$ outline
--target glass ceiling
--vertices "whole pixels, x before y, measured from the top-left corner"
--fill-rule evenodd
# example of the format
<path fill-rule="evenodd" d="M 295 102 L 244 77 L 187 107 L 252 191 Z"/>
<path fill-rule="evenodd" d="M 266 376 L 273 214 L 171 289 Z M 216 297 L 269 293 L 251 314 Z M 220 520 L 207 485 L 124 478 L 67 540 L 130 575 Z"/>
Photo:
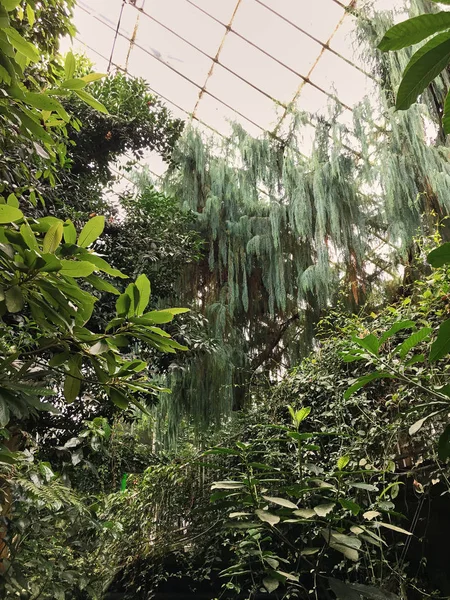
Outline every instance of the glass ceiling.
<path fill-rule="evenodd" d="M 195 120 L 201 128 L 227 135 L 231 130 L 230 121 L 238 121 L 250 134 L 257 135 L 266 130 L 282 132 L 288 106 L 317 114 L 326 112 L 331 99 L 336 99 L 344 108 L 342 120 L 350 122 L 352 107 L 373 90 L 374 80 L 359 61 L 353 49 L 351 36 L 355 18 L 350 12 L 359 6 L 355 0 L 77 0 L 75 23 L 78 33 L 72 44 L 74 50 L 84 52 L 94 63 L 97 71 L 107 72 L 118 69 L 146 79 L 152 91 L 161 97 L 176 117 Z M 377 4 L 390 8 L 398 4 L 397 0 L 380 0 Z M 163 165 L 152 159 L 152 169 L 160 173 L 165 169 Z M 71 43 L 66 39 L 62 49 L 67 50 Z"/>

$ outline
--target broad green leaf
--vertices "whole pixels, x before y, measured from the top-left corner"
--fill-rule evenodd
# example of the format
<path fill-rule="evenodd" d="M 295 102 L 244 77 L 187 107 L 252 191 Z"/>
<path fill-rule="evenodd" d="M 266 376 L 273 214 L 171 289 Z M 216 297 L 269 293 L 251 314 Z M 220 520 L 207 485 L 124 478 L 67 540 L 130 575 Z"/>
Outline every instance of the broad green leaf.
<path fill-rule="evenodd" d="M 355 583 L 351 584 L 354 590 L 358 591 L 362 595 L 364 599 L 371 600 L 400 600 L 399 596 L 391 592 L 383 590 L 375 587 L 362 584 Z"/>
<path fill-rule="evenodd" d="M 124 317 L 128 316 L 128 314 L 131 304 L 131 299 L 129 295 L 125 293 L 124 293 L 119 296 L 119 297 L 116 302 L 116 311 L 118 316 L 120 317 Z"/>
<path fill-rule="evenodd" d="M 270 594 L 277 590 L 280 584 L 280 583 L 277 579 L 269 578 L 267 578 L 267 577 L 263 579 L 263 585 L 266 590 Z"/>
<path fill-rule="evenodd" d="M 447 94 L 444 104 L 444 109 L 442 119 L 443 128 L 446 135 L 450 134 L 450 90 Z"/>
<path fill-rule="evenodd" d="M 93 108 L 104 114 L 109 114 L 108 111 L 104 105 L 98 101 L 90 94 L 84 90 L 75 90 L 75 92 L 79 97 L 82 100 Z"/>
<path fill-rule="evenodd" d="M 431 347 L 430 351 L 429 360 L 432 362 L 436 361 L 442 358 L 447 355 L 450 351 L 450 318 L 441 324 L 439 328 L 437 337 Z"/>
<path fill-rule="evenodd" d="M 86 248 L 96 241 L 102 233 L 104 229 L 105 219 L 103 216 L 96 216 L 89 220 L 85 225 L 80 233 L 78 240 L 78 245 L 83 248 Z"/>
<path fill-rule="evenodd" d="M 266 501 L 279 505 L 283 507 L 294 509 L 297 509 L 297 505 L 290 501 L 283 498 L 266 496 L 262 496 Z"/>
<path fill-rule="evenodd" d="M 76 65 L 76 61 L 74 56 L 72 52 L 70 51 L 66 54 L 64 70 L 65 70 L 65 76 L 66 80 L 71 80 L 73 77 L 75 71 Z"/>
<path fill-rule="evenodd" d="M 110 390 L 109 395 L 113 403 L 117 406 L 122 409 L 126 409 L 128 406 L 129 402 L 127 396 L 124 394 L 119 390 L 115 388 L 110 388 Z"/>
<path fill-rule="evenodd" d="M 68 114 L 65 110 L 61 103 L 47 95 L 42 93 L 26 92 L 25 94 L 24 101 L 28 104 L 35 108 L 45 111 L 52 112 L 56 112 L 64 121 L 68 122 L 70 118 Z"/>
<path fill-rule="evenodd" d="M 235 489 L 240 489 L 244 487 L 244 486 L 241 482 L 233 481 L 217 481 L 219 482 L 215 482 L 211 485 L 211 489 L 228 489 L 226 490 Z"/>
<path fill-rule="evenodd" d="M 450 242 L 446 242 L 433 250 L 428 254 L 427 259 L 428 261 L 433 267 L 438 268 L 442 266 L 450 263 Z"/>
<path fill-rule="evenodd" d="M 139 292 L 139 299 L 137 304 L 135 307 L 135 312 L 136 316 L 141 316 L 149 303 L 151 290 L 150 282 L 145 274 L 141 274 L 135 281 L 135 285 Z"/>
<path fill-rule="evenodd" d="M 406 110 L 416 101 L 418 97 L 426 88 L 440 73 L 450 62 L 450 32 L 446 32 L 436 36 L 429 41 L 413 55 L 405 70 L 397 93 L 396 106 L 397 110 Z"/>
<path fill-rule="evenodd" d="M 380 337 L 380 345 L 386 342 L 390 338 L 398 332 L 402 330 L 411 328 L 415 326 L 414 321 L 408 320 L 403 321 L 396 323 Z"/>
<path fill-rule="evenodd" d="M 5 204 L 0 204 L 0 224 L 12 223 L 20 220 L 24 218 L 22 211 L 15 207 Z"/>
<path fill-rule="evenodd" d="M 411 18 L 395 25 L 388 30 L 378 45 L 378 49 L 382 51 L 397 50 L 416 44 L 422 41 L 433 34 L 450 28 L 450 13 L 445 11 L 432 14 L 425 14 Z"/>
<path fill-rule="evenodd" d="M 358 380 L 347 389 L 344 394 L 344 399 L 348 400 L 353 394 L 355 392 L 369 383 L 377 379 L 387 378 L 391 378 L 393 377 L 390 373 L 386 372 L 380 372 L 376 371 L 366 375 L 361 376 Z"/>
<path fill-rule="evenodd" d="M 299 424 L 309 415 L 311 411 L 311 407 L 302 407 L 302 408 L 296 411 L 295 414 L 295 420 L 297 425 L 301 425 Z"/>
<path fill-rule="evenodd" d="M 129 277 L 120 271 L 112 267 L 108 264 L 106 260 L 97 255 L 87 251 L 80 252 L 80 257 L 84 260 L 88 261 L 95 265 L 97 269 L 111 276 L 126 279 Z"/>
<path fill-rule="evenodd" d="M 87 280 L 96 290 L 111 293 L 115 295 L 120 295 L 120 293 L 113 285 L 101 278 L 95 275 L 91 275 L 87 277 Z"/>
<path fill-rule="evenodd" d="M 16 8 L 21 4 L 21 0 L 1 0 L 1 3 L 5 9 L 9 12 L 13 11 Z"/>
<path fill-rule="evenodd" d="M 158 311 L 153 311 L 146 313 L 139 318 L 143 321 L 142 322 L 146 321 L 150 324 L 164 324 L 173 321 L 173 314 L 167 310 L 160 310 Z"/>
<path fill-rule="evenodd" d="M 374 492 L 378 491 L 378 488 L 374 485 L 373 484 L 361 483 L 357 482 L 359 483 L 351 483 L 350 485 L 355 488 L 360 489 L 362 489 L 368 491 L 374 491 Z"/>
<path fill-rule="evenodd" d="M 378 355 L 379 347 L 379 342 L 377 338 L 374 334 L 370 334 L 363 338 L 359 338 L 355 336 L 352 337 L 353 342 L 362 348 L 367 350 L 370 354 L 374 355 Z"/>
<path fill-rule="evenodd" d="M 320 505 L 314 507 L 314 512 L 320 517 L 325 517 L 331 512 L 332 512 L 335 506 L 335 503 L 329 503 Z"/>
<path fill-rule="evenodd" d="M 59 245 L 62 239 L 63 233 L 63 222 L 58 222 L 53 225 L 49 229 L 46 234 L 43 241 L 43 254 L 51 254 L 55 252 Z"/>
<path fill-rule="evenodd" d="M 78 90 L 84 89 L 87 85 L 87 83 L 81 79 L 67 79 L 62 83 L 60 87 L 64 89 L 73 90 L 73 91 Z"/>
<path fill-rule="evenodd" d="M 63 227 L 63 231 L 64 241 L 68 244 L 76 244 L 77 235 L 75 227 L 72 221 L 68 219 L 64 222 Z"/>
<path fill-rule="evenodd" d="M 363 518 L 370 521 L 379 516 L 382 514 L 377 511 L 371 510 L 372 511 L 367 511 L 363 514 Z"/>
<path fill-rule="evenodd" d="M 439 413 L 441 411 L 436 411 L 422 418 L 417 421 L 412 425 L 410 427 L 408 431 L 409 435 L 411 436 L 418 432 L 426 421 L 433 416 Z"/>
<path fill-rule="evenodd" d="M 283 578 L 291 581 L 298 582 L 299 578 L 295 573 L 288 573 L 283 571 L 277 570 L 276 569 L 275 573 L 282 576 Z"/>
<path fill-rule="evenodd" d="M 15 285 L 5 290 L 5 298 L 6 306 L 7 310 L 11 313 L 17 313 L 21 311 L 24 305 L 24 300 L 23 295 L 21 289 L 18 285 Z"/>
<path fill-rule="evenodd" d="M 35 22 L 35 13 L 33 9 L 29 3 L 27 3 L 26 6 L 26 12 L 28 21 L 31 28 L 32 28 Z"/>
<path fill-rule="evenodd" d="M 6 203 L 10 206 L 17 208 L 19 208 L 19 201 L 14 193 L 10 193 L 8 197 Z"/>
<path fill-rule="evenodd" d="M 107 75 L 102 73 L 89 73 L 89 74 L 82 77 L 81 79 L 87 83 L 89 83 L 97 81 L 103 78 L 107 77 Z"/>
<path fill-rule="evenodd" d="M 82 261 L 68 260 L 63 259 L 59 262 L 61 262 L 62 267 L 60 271 L 59 271 L 61 275 L 77 278 L 78 277 L 86 277 L 92 274 L 96 267 L 91 263 L 86 261 Z"/>
<path fill-rule="evenodd" d="M 31 228 L 28 223 L 23 223 L 20 228 L 20 232 L 22 237 L 27 245 L 31 250 L 39 250 L 39 246 L 36 238 Z"/>
<path fill-rule="evenodd" d="M 328 579 L 331 589 L 336 596 L 337 600 L 361 600 L 361 595 L 357 591 L 353 589 L 351 585 L 330 577 Z"/>
<path fill-rule="evenodd" d="M 373 523 L 378 527 L 382 527 L 387 528 L 405 535 L 411 536 L 414 535 L 410 532 L 404 529 L 394 525 L 389 524 L 391 523 L 378 522 Z"/>
<path fill-rule="evenodd" d="M 395 349 L 395 352 L 399 354 L 402 359 L 414 348 L 419 344 L 428 338 L 432 330 L 430 327 L 425 327 L 414 333 Z"/>
<path fill-rule="evenodd" d="M 438 445 L 438 455 L 440 460 L 443 461 L 450 457 L 450 426 L 449 424 L 439 438 Z"/>
<path fill-rule="evenodd" d="M 302 518 L 308 519 L 316 516 L 315 510 L 311 509 L 301 508 L 296 510 L 295 510 L 293 514 Z"/>
<path fill-rule="evenodd" d="M 66 402 L 71 403 L 76 399 L 80 392 L 82 375 L 81 374 L 81 355 L 73 355 L 68 362 L 68 367 L 69 371 L 66 375 L 64 383 L 64 395 Z"/>
<path fill-rule="evenodd" d="M 15 29 L 11 27 L 8 27 L 3 29 L 3 30 L 12 46 L 32 62 L 38 62 L 40 59 L 40 54 L 38 49 L 34 45 L 29 42 Z"/>
<path fill-rule="evenodd" d="M 350 511 L 355 516 L 357 516 L 361 510 L 361 507 L 356 503 L 350 500 L 341 498 L 340 497 L 339 502 L 343 508 Z"/>
<path fill-rule="evenodd" d="M 343 470 L 348 464 L 350 460 L 350 457 L 346 455 L 339 458 L 337 462 L 337 466 L 338 470 Z"/>
<path fill-rule="evenodd" d="M 280 517 L 279 517 L 268 512 L 268 511 L 258 509 L 254 511 L 256 515 L 257 515 L 260 520 L 273 526 L 279 523 L 280 521 Z"/>

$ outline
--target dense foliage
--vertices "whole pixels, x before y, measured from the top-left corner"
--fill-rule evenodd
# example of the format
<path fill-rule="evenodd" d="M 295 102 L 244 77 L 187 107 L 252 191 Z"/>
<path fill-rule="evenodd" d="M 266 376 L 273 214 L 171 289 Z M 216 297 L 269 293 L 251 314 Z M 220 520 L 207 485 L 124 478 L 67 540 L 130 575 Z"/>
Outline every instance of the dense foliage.
<path fill-rule="evenodd" d="M 450 173 L 441 123 L 448 80 L 440 50 L 448 46 L 448 14 L 427 8 L 426 14 L 389 29 L 389 16 L 360 14 L 359 33 L 382 81 L 378 102 L 355 107 L 352 132 L 340 123 L 340 107 L 333 107 L 327 120 L 292 113 L 288 135 L 253 138 L 237 125 L 229 140 L 208 140 L 173 117 L 142 80 L 119 74 L 99 75 L 83 57 L 57 55 L 58 35 L 72 33 L 71 0 L 30 1 L 0 0 L 0 135 L 2 140 L 0 216 L 0 595 L 6 599 L 53 600 L 147 599 L 175 594 L 208 599 L 299 598 L 303 600 L 408 600 L 450 596 L 447 561 L 450 428 L 448 421 L 450 250 L 447 222 Z M 146 171 L 128 175 L 135 184 L 119 196 L 114 192 L 115 170 L 129 169 L 151 150 L 168 163 L 168 173 L 157 190 Z M 301 131 L 312 120 L 317 130 L 311 157 L 302 156 Z M 439 33 L 411 58 L 408 52 L 382 54 L 374 48 L 384 34 L 381 50 L 403 48 Z M 396 88 L 398 109 L 421 95 L 423 102 L 395 115 L 392 110 Z M 437 143 L 427 141 L 434 126 Z"/>

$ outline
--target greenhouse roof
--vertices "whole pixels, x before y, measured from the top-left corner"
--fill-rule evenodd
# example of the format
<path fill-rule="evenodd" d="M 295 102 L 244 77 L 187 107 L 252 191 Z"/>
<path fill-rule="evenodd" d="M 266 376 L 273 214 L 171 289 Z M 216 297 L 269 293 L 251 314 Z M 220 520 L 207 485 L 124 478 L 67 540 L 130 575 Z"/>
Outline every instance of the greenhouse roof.
<path fill-rule="evenodd" d="M 352 107 L 373 89 L 374 80 L 355 52 L 351 33 L 355 25 L 355 14 L 363 0 L 350 0 L 222 0 L 77 0 L 75 22 L 78 32 L 73 44 L 74 50 L 82 50 L 94 61 L 97 70 L 106 71 L 118 69 L 147 80 L 152 91 L 160 96 L 177 117 L 194 119 L 202 127 L 227 135 L 230 131 L 230 121 L 239 122 L 250 134 L 257 135 L 264 131 L 282 131 L 286 116 L 291 108 L 316 114 L 325 113 L 330 101 L 337 101 L 343 108 L 342 120 L 350 120 Z M 391 7 L 398 2 L 392 0 L 383 4 Z"/>

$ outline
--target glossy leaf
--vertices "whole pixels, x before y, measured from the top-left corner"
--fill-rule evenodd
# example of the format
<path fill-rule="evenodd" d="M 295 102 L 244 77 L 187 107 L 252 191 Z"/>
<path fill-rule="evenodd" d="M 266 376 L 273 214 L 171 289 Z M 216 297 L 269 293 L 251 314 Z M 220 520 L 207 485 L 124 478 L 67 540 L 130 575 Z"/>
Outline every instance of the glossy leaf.
<path fill-rule="evenodd" d="M 108 114 L 108 110 L 106 108 L 102 103 L 98 101 L 90 94 L 84 90 L 75 90 L 75 92 L 79 97 L 82 100 L 96 110 L 104 114 Z"/>
<path fill-rule="evenodd" d="M 80 277 L 86 277 L 92 274 L 96 267 L 92 263 L 85 261 L 78 261 L 61 259 L 61 263 L 62 267 L 59 274 L 75 278 Z"/>
<path fill-rule="evenodd" d="M 441 324 L 439 329 L 438 334 L 436 339 L 432 345 L 430 351 L 429 360 L 432 362 L 436 361 L 442 358 L 447 355 L 450 351 L 450 318 Z"/>
<path fill-rule="evenodd" d="M 24 218 L 22 211 L 15 207 L 5 204 L 0 204 L 0 224 L 5 224 L 9 223 L 16 222 Z"/>
<path fill-rule="evenodd" d="M 424 14 L 404 21 L 395 25 L 387 31 L 378 46 L 379 50 L 383 51 L 396 50 L 419 43 L 433 34 L 450 28 L 450 13 L 443 11 L 432 14 Z"/>
<path fill-rule="evenodd" d="M 423 327 L 418 331 L 414 333 L 409 337 L 401 344 L 396 348 L 395 352 L 399 354 L 402 359 L 404 359 L 408 352 L 415 348 L 415 347 L 428 338 L 432 330 L 431 328 L 427 327 Z"/>
<path fill-rule="evenodd" d="M 269 513 L 268 511 L 257 509 L 255 513 L 261 521 L 267 523 L 272 526 L 276 525 L 280 522 L 280 518 L 276 515 Z"/>
<path fill-rule="evenodd" d="M 450 32 L 446 32 L 435 36 L 414 54 L 406 68 L 398 90 L 396 102 L 396 108 L 400 110 L 405 110 L 411 106 L 425 89 L 450 62 Z"/>
<path fill-rule="evenodd" d="M 450 242 L 446 242 L 433 250 L 428 254 L 427 259 L 428 261 L 434 268 L 438 268 L 442 266 L 450 263 Z"/>
<path fill-rule="evenodd" d="M 68 80 L 72 79 L 75 71 L 76 65 L 75 57 L 71 51 L 70 51 L 66 54 L 65 61 L 64 69 L 65 71 L 65 76 L 66 80 Z"/>
<path fill-rule="evenodd" d="M 440 435 L 438 443 L 438 454 L 440 461 L 444 461 L 448 458 L 450 458 L 450 424 L 445 428 L 444 432 Z"/>
<path fill-rule="evenodd" d="M 261 496 L 267 501 L 276 504 L 280 506 L 293 509 L 297 509 L 297 505 L 292 502 L 288 500 L 283 498 L 266 496 Z"/>
<path fill-rule="evenodd" d="M 358 380 L 345 391 L 344 395 L 344 399 L 348 399 L 358 390 L 374 380 L 386 378 L 391 378 L 393 377 L 390 373 L 386 372 L 380 372 L 376 371 L 366 375 L 361 376 Z"/>
<path fill-rule="evenodd" d="M 45 254 L 50 253 L 48 254 L 54 253 L 60 244 L 63 234 L 63 226 L 62 222 L 58 222 L 53 225 L 49 229 L 46 234 L 43 241 L 43 253 Z"/>
<path fill-rule="evenodd" d="M 80 233 L 78 240 L 78 245 L 83 248 L 86 248 L 96 241 L 102 233 L 104 229 L 105 222 L 105 218 L 102 216 L 96 216 L 89 220 L 84 226 Z"/>
<path fill-rule="evenodd" d="M 150 282 L 145 274 L 141 274 L 135 281 L 135 285 L 139 292 L 139 299 L 135 308 L 135 313 L 137 316 L 141 316 L 149 303 L 151 290 Z"/>

